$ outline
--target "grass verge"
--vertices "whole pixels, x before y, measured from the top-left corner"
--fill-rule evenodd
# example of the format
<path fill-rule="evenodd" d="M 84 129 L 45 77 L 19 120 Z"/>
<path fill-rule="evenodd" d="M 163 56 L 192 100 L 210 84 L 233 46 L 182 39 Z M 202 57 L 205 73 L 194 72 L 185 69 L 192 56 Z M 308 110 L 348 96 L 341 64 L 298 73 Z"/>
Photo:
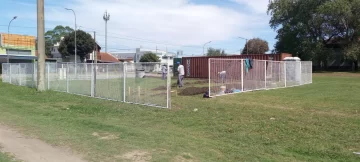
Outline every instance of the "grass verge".
<path fill-rule="evenodd" d="M 33 89 L 0 83 L 0 122 L 19 128 L 26 134 L 30 136 L 35 136 L 51 144 L 58 146 L 66 146 L 86 156 L 89 161 L 119 161 L 133 158 L 137 155 L 146 161 L 293 161 L 359 161 L 360 158 L 351 152 L 360 152 L 360 131 L 358 127 L 360 123 L 360 92 L 360 78 L 352 76 L 338 76 L 322 74 L 314 75 L 314 84 L 291 88 L 253 92 L 220 97 L 213 99 L 203 99 L 201 95 L 193 96 L 172 96 L 173 109 L 167 110 L 114 102 L 50 91 L 39 93 Z"/>
<path fill-rule="evenodd" d="M 8 154 L 0 152 L 0 162 L 21 162 L 16 160 L 15 161 L 14 157 L 13 157 Z"/>

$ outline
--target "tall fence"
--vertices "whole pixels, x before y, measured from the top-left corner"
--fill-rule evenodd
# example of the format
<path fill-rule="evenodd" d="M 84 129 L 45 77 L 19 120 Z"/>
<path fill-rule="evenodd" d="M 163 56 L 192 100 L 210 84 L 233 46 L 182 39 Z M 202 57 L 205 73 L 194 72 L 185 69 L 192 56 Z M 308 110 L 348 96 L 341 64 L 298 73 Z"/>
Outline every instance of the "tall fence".
<path fill-rule="evenodd" d="M 45 76 L 45 85 L 48 90 L 58 91 L 104 99 L 136 104 L 165 108 L 171 108 L 171 78 L 170 70 L 167 70 L 167 73 L 162 73 L 163 64 L 157 63 L 120 63 L 106 64 L 84 63 L 46 63 Z M 8 83 L 21 86 L 36 87 L 37 83 L 37 63 L 4 63 L 2 71 L 2 81 Z M 169 65 L 164 65 L 168 69 L 169 69 Z"/>
<path fill-rule="evenodd" d="M 312 61 L 276 61 L 260 60 L 238 59 L 209 59 L 208 67 L 209 79 L 209 95 L 213 97 L 217 96 L 259 90 L 283 88 L 303 85 L 312 83 Z"/>

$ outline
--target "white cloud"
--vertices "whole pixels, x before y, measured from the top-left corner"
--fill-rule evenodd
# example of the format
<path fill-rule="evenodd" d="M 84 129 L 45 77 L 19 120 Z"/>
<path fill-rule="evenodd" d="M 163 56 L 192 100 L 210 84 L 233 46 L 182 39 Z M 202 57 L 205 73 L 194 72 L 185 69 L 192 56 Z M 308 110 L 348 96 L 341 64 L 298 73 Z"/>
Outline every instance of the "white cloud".
<path fill-rule="evenodd" d="M 267 11 L 268 6 L 269 2 L 269 0 L 231 0 L 240 4 L 243 4 L 250 8 L 250 10 L 251 10 L 257 13 L 266 13 Z"/>
<path fill-rule="evenodd" d="M 127 36 L 160 42 L 165 42 L 172 44 L 190 46 L 199 46 L 198 51 L 202 51 L 202 45 L 210 40 L 214 41 L 227 41 L 238 36 L 252 38 L 258 31 L 268 27 L 268 17 L 256 13 L 242 12 L 224 7 L 208 4 L 195 4 L 188 0 L 64 0 L 66 6 L 52 5 L 45 6 L 46 13 L 45 18 L 47 27 L 51 27 L 59 24 L 73 26 L 74 18 L 71 11 L 66 11 L 64 7 L 75 9 L 77 16 L 77 24 L 84 27 L 81 29 L 88 30 L 94 29 L 101 32 L 97 33 L 100 44 L 104 46 L 104 20 L 101 18 L 106 10 L 111 14 L 108 24 L 108 46 L 115 48 L 125 48 L 121 45 L 129 46 L 133 48 L 141 45 L 154 47 L 157 44 L 148 44 L 150 43 L 118 39 L 112 37 L 123 37 Z M 258 12 L 258 8 L 256 8 L 255 2 L 263 2 L 268 0 L 254 0 L 250 1 L 242 0 L 235 0 L 241 3 L 245 3 Z M 27 15 L 35 19 L 36 14 Z M 165 46 L 160 47 L 164 50 Z"/>

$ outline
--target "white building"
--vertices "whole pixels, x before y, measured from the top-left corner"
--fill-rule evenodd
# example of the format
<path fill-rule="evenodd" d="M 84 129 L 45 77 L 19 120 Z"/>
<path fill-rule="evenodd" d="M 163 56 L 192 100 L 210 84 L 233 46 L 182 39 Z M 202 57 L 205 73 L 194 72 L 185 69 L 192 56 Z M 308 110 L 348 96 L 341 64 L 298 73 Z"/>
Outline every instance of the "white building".
<path fill-rule="evenodd" d="M 173 66 L 173 62 L 174 58 L 176 55 L 175 53 L 168 52 L 160 50 L 148 49 L 140 48 L 138 48 L 134 51 L 127 51 L 115 52 L 111 52 L 109 53 L 116 57 L 120 60 L 123 59 L 127 59 L 132 58 L 134 62 L 140 62 L 140 59 L 145 53 L 150 52 L 157 54 L 157 55 L 160 59 L 160 63 L 164 64 L 169 63 L 169 66 Z"/>

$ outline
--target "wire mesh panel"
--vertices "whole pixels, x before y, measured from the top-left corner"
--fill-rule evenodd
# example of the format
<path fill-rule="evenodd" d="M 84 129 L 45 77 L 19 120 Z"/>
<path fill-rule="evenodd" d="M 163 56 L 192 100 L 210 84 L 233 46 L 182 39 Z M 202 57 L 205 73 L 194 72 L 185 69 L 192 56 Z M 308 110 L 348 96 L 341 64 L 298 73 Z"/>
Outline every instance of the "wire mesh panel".
<path fill-rule="evenodd" d="M 163 78 L 162 71 L 162 65 L 159 63 L 129 63 L 126 65 L 125 82 L 125 102 L 126 102 L 163 107 L 167 107 L 168 88 L 167 84 L 167 78 Z"/>
<path fill-rule="evenodd" d="M 312 62 L 310 61 L 302 61 L 301 64 L 301 77 L 302 81 L 301 79 L 302 84 L 308 84 L 312 83 Z"/>
<path fill-rule="evenodd" d="M 244 61 L 240 59 L 209 59 L 209 92 L 210 96 L 218 96 L 227 94 L 232 93 L 238 93 L 242 91 L 243 91 L 242 79 L 242 71 L 243 71 L 242 67 L 244 63 Z"/>
<path fill-rule="evenodd" d="M 89 63 L 45 63 L 45 86 L 47 89 L 75 94 L 90 96 L 100 98 L 125 102 L 153 106 L 167 108 L 171 107 L 170 97 L 171 81 L 168 64 L 152 63 L 115 63 L 111 64 Z M 12 63 L 10 64 L 3 64 L 3 82 L 7 82 L 16 85 L 32 87 L 36 87 L 37 73 L 37 63 Z"/>
<path fill-rule="evenodd" d="M 92 75 L 96 74 L 95 78 L 96 78 L 94 86 L 95 86 L 95 97 L 119 101 L 124 101 L 123 98 L 124 84 L 123 86 L 124 80 L 124 64 L 93 64 L 93 69 L 97 72 Z"/>
<path fill-rule="evenodd" d="M 257 90 L 272 89 L 295 86 L 312 83 L 312 62 L 288 61 L 273 61 L 261 60 L 239 59 L 209 59 L 209 90 L 210 96 L 219 96 L 239 92 L 244 92 Z"/>
<path fill-rule="evenodd" d="M 245 59 L 244 62 L 244 69 L 245 67 L 244 74 L 244 83 L 243 81 L 244 87 L 244 91 L 251 91 L 265 89 L 266 87 L 265 81 L 265 77 L 266 73 L 265 74 L 267 62 L 266 61 L 254 60 Z"/>
<path fill-rule="evenodd" d="M 297 85 L 301 85 L 301 62 L 299 61 L 285 61 L 286 67 L 286 87 L 297 86 Z"/>
<path fill-rule="evenodd" d="M 7 63 L 3 63 L 2 66 L 2 81 L 6 83 L 10 83 L 10 73 L 11 75 L 10 70 L 10 65 L 12 64 Z"/>
<path fill-rule="evenodd" d="M 67 64 L 63 63 L 47 63 L 46 70 L 45 70 L 47 78 L 49 79 L 47 81 L 48 85 L 48 89 L 56 91 L 65 92 L 67 92 L 67 78 L 66 80 L 67 74 Z"/>
<path fill-rule="evenodd" d="M 67 64 L 68 68 L 67 71 L 68 71 L 67 75 L 68 83 L 68 92 L 71 93 L 75 94 L 91 96 L 91 76 L 88 74 L 86 69 L 90 69 L 88 68 L 91 67 L 91 64 L 80 63 L 74 64 L 76 63 L 69 63 Z"/>
<path fill-rule="evenodd" d="M 279 61 L 267 61 L 266 78 L 266 87 L 267 89 L 271 89 L 285 87 L 285 78 L 284 73 L 285 75 L 284 67 L 284 63 Z"/>

